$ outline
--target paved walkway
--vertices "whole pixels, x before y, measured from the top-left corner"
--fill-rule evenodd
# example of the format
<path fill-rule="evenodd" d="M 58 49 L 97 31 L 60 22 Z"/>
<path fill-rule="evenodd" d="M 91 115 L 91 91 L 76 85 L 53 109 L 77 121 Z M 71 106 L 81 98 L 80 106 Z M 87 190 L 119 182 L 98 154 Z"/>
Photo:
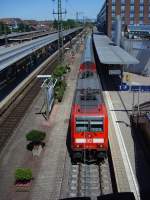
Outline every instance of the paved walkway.
<path fill-rule="evenodd" d="M 0 200 L 28 200 L 32 199 L 41 200 L 53 200 L 58 198 L 60 190 L 62 177 L 63 177 L 63 168 L 65 160 L 67 154 L 66 143 L 66 136 L 68 128 L 68 121 L 70 114 L 76 79 L 80 61 L 80 54 L 77 54 L 75 61 L 71 67 L 72 69 L 67 81 L 67 89 L 64 96 L 62 103 L 54 105 L 50 118 L 47 123 L 41 116 L 36 114 L 40 109 L 43 103 L 42 93 L 40 92 L 30 107 L 27 111 L 25 117 L 21 121 L 19 125 L 10 139 L 7 145 L 4 149 L 0 156 Z M 46 142 L 46 146 L 44 150 L 39 157 L 33 158 L 31 152 L 26 150 L 27 143 L 25 137 L 26 133 L 32 129 L 36 129 L 44 131 L 47 133 Z M 14 181 L 14 174 L 17 167 L 27 167 L 33 169 L 33 174 L 34 178 L 31 192 L 15 192 Z"/>

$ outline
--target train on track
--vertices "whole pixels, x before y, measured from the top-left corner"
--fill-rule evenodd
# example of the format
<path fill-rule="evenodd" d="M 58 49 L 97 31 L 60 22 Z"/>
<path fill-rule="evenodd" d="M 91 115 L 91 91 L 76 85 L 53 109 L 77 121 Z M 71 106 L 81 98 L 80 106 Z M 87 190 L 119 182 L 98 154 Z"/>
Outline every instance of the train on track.
<path fill-rule="evenodd" d="M 92 37 L 90 34 L 86 39 L 83 53 L 82 57 L 79 71 L 77 81 L 71 113 L 70 123 L 71 131 L 71 157 L 73 162 L 81 161 L 97 161 L 107 156 L 108 146 L 108 116 L 106 107 L 104 101 L 102 92 L 102 88 L 97 71 L 96 66 L 92 44 Z"/>

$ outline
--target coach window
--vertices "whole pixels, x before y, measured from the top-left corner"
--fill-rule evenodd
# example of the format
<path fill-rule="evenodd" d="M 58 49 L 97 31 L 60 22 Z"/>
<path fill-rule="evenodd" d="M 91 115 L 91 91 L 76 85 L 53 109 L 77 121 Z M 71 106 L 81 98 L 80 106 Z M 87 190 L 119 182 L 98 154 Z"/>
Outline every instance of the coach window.
<path fill-rule="evenodd" d="M 99 121 L 91 121 L 90 124 L 90 131 L 93 132 L 102 132 L 103 130 L 103 120 Z"/>
<path fill-rule="evenodd" d="M 88 121 L 78 121 L 77 119 L 76 124 L 76 128 L 77 132 L 88 132 L 89 128 L 89 124 Z"/>

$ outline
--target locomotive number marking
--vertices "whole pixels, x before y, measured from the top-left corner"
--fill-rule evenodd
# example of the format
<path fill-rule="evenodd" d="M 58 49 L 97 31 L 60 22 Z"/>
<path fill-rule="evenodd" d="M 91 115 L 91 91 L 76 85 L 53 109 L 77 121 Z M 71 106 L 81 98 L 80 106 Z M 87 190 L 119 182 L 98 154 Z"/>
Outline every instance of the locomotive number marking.
<path fill-rule="evenodd" d="M 93 139 L 89 138 L 85 140 L 87 141 L 85 142 L 89 143 L 93 143 Z"/>

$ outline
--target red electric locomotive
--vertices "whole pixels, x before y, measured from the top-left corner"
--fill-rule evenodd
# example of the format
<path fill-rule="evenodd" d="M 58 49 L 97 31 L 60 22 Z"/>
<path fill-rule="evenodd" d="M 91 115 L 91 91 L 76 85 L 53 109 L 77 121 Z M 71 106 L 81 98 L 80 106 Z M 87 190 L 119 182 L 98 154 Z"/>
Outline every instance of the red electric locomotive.
<path fill-rule="evenodd" d="M 72 106 L 71 117 L 70 124 L 71 122 L 71 139 L 72 159 L 73 161 L 80 160 L 85 160 L 92 161 L 98 160 L 105 157 L 108 149 L 108 120 L 107 111 L 104 102 L 102 93 L 102 89 L 96 69 L 96 65 L 94 59 L 94 55 L 92 49 L 92 38 L 88 37 L 86 41 L 79 72 L 77 82 L 74 98 L 74 101 Z"/>

